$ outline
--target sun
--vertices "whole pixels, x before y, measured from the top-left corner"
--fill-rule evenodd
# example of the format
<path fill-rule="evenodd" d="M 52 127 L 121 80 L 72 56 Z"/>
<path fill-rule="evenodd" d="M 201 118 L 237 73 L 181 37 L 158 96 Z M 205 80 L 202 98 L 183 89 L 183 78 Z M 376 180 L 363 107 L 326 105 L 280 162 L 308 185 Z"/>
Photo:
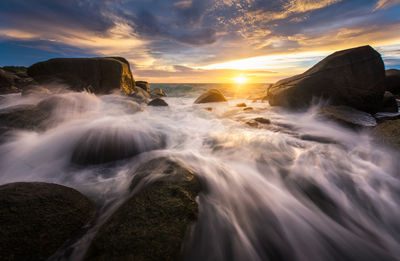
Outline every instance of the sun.
<path fill-rule="evenodd" d="M 247 82 L 247 78 L 242 76 L 239 76 L 235 78 L 234 77 L 233 81 L 238 84 L 242 84 L 246 82 Z"/>

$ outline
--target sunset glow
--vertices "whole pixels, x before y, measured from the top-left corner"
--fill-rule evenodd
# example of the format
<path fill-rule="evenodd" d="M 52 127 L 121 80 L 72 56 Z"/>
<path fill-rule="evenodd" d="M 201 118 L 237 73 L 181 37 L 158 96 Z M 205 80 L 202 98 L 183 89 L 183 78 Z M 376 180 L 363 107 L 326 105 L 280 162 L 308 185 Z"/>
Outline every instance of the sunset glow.
<path fill-rule="evenodd" d="M 239 76 L 233 79 L 235 83 L 240 84 L 246 83 L 247 82 L 247 78 L 242 76 Z"/>

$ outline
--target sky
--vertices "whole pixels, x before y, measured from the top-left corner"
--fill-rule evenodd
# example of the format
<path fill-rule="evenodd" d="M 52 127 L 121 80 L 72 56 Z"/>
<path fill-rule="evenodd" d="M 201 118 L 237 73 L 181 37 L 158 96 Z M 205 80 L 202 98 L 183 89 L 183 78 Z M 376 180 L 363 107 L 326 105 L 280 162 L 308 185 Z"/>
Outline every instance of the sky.
<path fill-rule="evenodd" d="M 28 66 L 37 62 L 57 57 L 80 57 L 123 56 L 130 62 L 132 72 L 136 80 L 146 80 L 152 83 L 176 83 L 231 82 L 236 78 L 241 77 L 251 82 L 272 82 L 304 71 L 334 51 L 365 45 L 371 45 L 382 54 L 386 68 L 400 68 L 400 0 L 114 0 L 0 0 L 0 66 L 11 65 L 19 65 Z"/>

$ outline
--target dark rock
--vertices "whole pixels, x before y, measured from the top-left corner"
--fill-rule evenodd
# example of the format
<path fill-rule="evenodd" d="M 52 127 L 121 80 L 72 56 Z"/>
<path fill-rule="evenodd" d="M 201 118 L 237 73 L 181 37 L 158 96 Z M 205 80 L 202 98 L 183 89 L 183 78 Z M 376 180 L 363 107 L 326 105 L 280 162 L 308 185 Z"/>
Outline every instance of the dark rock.
<path fill-rule="evenodd" d="M 84 260 L 139 260 L 143 261 L 152 260 L 182 260 L 182 247 L 191 224 L 197 219 L 198 209 L 195 198 L 201 189 L 200 183 L 192 171 L 177 163 L 165 158 L 158 158 L 144 164 L 135 172 L 130 189 L 133 193 L 128 199 L 106 222 L 100 229 L 91 244 Z"/>
<path fill-rule="evenodd" d="M 26 74 L 27 72 L 27 67 L 21 66 L 5 66 L 0 69 L 3 69 L 5 71 L 6 71 L 10 72 L 14 74 Z"/>
<path fill-rule="evenodd" d="M 0 260 L 46 260 L 68 241 L 77 237 L 85 230 L 85 225 L 93 218 L 95 211 L 94 204 L 79 192 L 71 188 L 55 184 L 45 183 L 24 183 L 20 182 L 0 186 Z"/>
<path fill-rule="evenodd" d="M 257 124 L 259 123 L 254 120 L 249 120 L 251 121 L 247 121 L 246 124 L 251 127 L 258 127 L 259 124 Z"/>
<path fill-rule="evenodd" d="M 149 93 L 144 90 L 143 89 L 138 87 L 134 87 L 133 90 L 133 91 L 129 96 L 133 98 L 136 101 L 140 103 L 148 103 L 150 98 L 151 98 Z"/>
<path fill-rule="evenodd" d="M 218 90 L 216 89 L 211 89 L 209 90 L 197 98 L 194 103 L 197 104 L 202 103 L 221 102 L 225 102 L 227 101 L 223 94 Z"/>
<path fill-rule="evenodd" d="M 148 105 L 151 106 L 168 106 L 168 105 L 163 99 L 159 98 L 156 98 L 152 100 Z"/>
<path fill-rule="evenodd" d="M 253 107 L 247 107 L 243 109 L 244 111 L 253 110 Z"/>
<path fill-rule="evenodd" d="M 236 104 L 236 107 L 247 107 L 246 103 L 238 103 L 240 104 Z"/>
<path fill-rule="evenodd" d="M 388 69 L 390 70 L 386 70 L 386 74 L 385 81 L 386 90 L 389 91 L 394 94 L 400 94 L 400 70 L 392 69 Z"/>
<path fill-rule="evenodd" d="M 132 94 L 135 83 L 130 70 L 129 64 L 124 58 L 118 57 L 106 57 L 104 58 L 57 58 L 42 62 L 37 63 L 28 68 L 28 74 L 40 83 L 58 82 L 70 85 L 72 90 L 79 91 L 88 90 L 95 93 L 110 93 L 115 89 L 119 89 L 126 94 Z"/>
<path fill-rule="evenodd" d="M 207 107 L 205 108 L 204 109 L 204 110 L 211 111 L 214 109 L 211 107 Z"/>
<path fill-rule="evenodd" d="M 387 91 L 385 91 L 384 96 L 382 101 L 382 105 L 380 109 L 379 108 L 379 112 L 394 112 L 394 113 L 398 112 L 398 105 L 396 99 L 393 94 Z"/>
<path fill-rule="evenodd" d="M 302 74 L 279 81 L 268 89 L 268 99 L 271 106 L 283 106 L 289 108 L 303 108 L 308 106 L 312 103 L 314 98 L 321 99 L 326 99 L 335 105 L 345 105 L 369 112 L 375 112 L 379 109 L 385 89 L 385 78 L 384 65 L 381 57 L 379 53 L 369 46 L 360 47 L 336 52 L 330 55 Z"/>
<path fill-rule="evenodd" d="M 373 129 L 372 133 L 376 140 L 381 143 L 387 146 L 400 150 L 400 120 L 392 120 L 381 123 Z"/>
<path fill-rule="evenodd" d="M 1 69 L 0 70 L 0 94 L 16 93 L 21 91 L 20 89 L 15 86 L 15 76 L 12 75 L 12 74 Z"/>
<path fill-rule="evenodd" d="M 71 162 L 81 165 L 100 164 L 125 159 L 139 154 L 143 152 L 150 151 L 156 149 L 162 149 L 165 145 L 165 141 L 163 136 L 159 134 L 142 132 L 131 128 L 115 127 L 115 128 L 111 126 L 103 129 L 94 129 L 90 130 L 81 137 L 77 143 L 72 155 Z"/>
<path fill-rule="evenodd" d="M 167 96 L 164 91 L 160 88 L 156 88 L 150 91 L 150 96 L 153 98 L 165 97 Z"/>
<path fill-rule="evenodd" d="M 272 122 L 270 120 L 265 118 L 260 117 L 253 119 L 257 122 L 264 124 L 269 124 Z"/>
<path fill-rule="evenodd" d="M 376 127 L 377 123 L 374 117 L 368 113 L 354 109 L 350 107 L 344 106 L 327 106 L 320 110 L 319 114 L 324 117 L 334 121 L 344 126 L 349 127 L 354 129 L 365 128 L 369 128 Z"/>
<path fill-rule="evenodd" d="M 31 85 L 33 86 L 28 86 L 28 87 L 22 90 L 21 95 L 24 96 L 46 96 L 52 93 L 46 88 L 39 86 Z"/>
<path fill-rule="evenodd" d="M 379 112 L 381 113 L 377 113 L 373 116 L 376 118 L 377 122 L 383 122 L 389 120 L 393 120 L 400 119 L 400 114 L 399 112 L 395 113 Z"/>
<path fill-rule="evenodd" d="M 32 105 L 18 105 L 16 106 L 10 107 L 6 109 L 0 110 L 0 134 L 1 134 L 9 130 L 15 129 L 36 130 L 43 130 L 45 121 L 49 118 L 50 114 L 46 111 L 41 110 L 38 106 Z"/>
<path fill-rule="evenodd" d="M 148 82 L 144 81 L 136 81 L 135 84 L 136 86 L 141 88 L 147 92 L 150 92 L 150 84 Z"/>

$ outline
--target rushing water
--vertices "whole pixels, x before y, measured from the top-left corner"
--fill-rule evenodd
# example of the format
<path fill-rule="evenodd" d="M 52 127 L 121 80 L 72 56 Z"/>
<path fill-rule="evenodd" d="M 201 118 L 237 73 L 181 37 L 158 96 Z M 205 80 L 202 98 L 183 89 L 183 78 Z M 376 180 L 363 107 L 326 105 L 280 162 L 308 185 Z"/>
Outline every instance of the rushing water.
<path fill-rule="evenodd" d="M 53 113 L 48 129 L 43 132 L 18 131 L 0 146 L 0 184 L 18 181 L 41 181 L 57 183 L 75 188 L 96 201 L 103 208 L 98 224 L 73 246 L 74 254 L 69 259 L 80 259 L 98 226 L 124 200 L 131 178 L 131 171 L 150 159 L 162 156 L 169 156 L 185 164 L 205 180 L 208 189 L 199 196 L 199 217 L 189 241 L 186 245 L 186 260 L 400 260 L 400 210 L 399 155 L 374 144 L 368 132 L 358 133 L 344 129 L 333 123 L 321 121 L 317 116 L 317 106 L 306 112 L 295 113 L 246 99 L 247 95 L 264 92 L 265 86 L 231 86 L 187 85 L 152 85 L 152 87 L 162 87 L 169 95 L 166 100 L 170 107 L 144 107 L 143 111 L 134 113 L 121 102 L 124 98 L 117 95 L 96 96 L 86 93 L 61 93 L 62 99 Z M 111 130 L 124 139 L 135 138 L 146 142 L 149 137 L 160 135 L 165 138 L 165 148 L 146 152 L 132 159 L 125 160 L 113 165 L 97 165 L 80 169 L 70 163 L 74 148 L 82 137 L 90 130 Z M 220 87 L 229 98 L 229 103 L 196 105 L 192 102 L 201 92 L 210 87 Z M 5 96 L 1 101 L 0 109 L 17 104 L 37 104 L 42 98 L 23 98 L 17 94 Z M 251 127 L 246 123 L 258 117 L 269 119 L 271 123 Z M 254 110 L 244 110 L 235 104 L 246 102 Z M 210 112 L 206 107 L 213 107 Z"/>

